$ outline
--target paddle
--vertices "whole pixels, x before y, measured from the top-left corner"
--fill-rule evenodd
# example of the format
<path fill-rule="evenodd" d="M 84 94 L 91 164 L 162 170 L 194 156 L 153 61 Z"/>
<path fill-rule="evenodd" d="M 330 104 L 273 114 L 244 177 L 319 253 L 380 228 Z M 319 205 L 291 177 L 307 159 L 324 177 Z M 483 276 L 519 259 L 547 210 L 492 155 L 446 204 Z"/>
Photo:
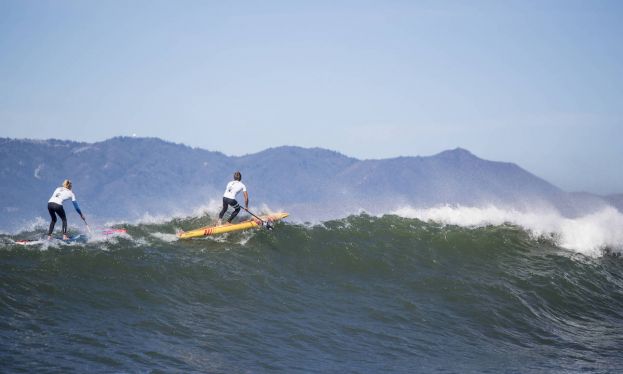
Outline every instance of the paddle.
<path fill-rule="evenodd" d="M 250 211 L 246 208 L 240 205 L 240 207 L 253 216 L 262 222 L 262 224 L 264 227 L 265 225 L 268 230 L 272 230 L 273 228 L 273 226 L 271 222 L 268 222 L 263 220 L 259 217 Z"/>
<path fill-rule="evenodd" d="M 81 216 L 81 217 L 83 220 L 86 226 L 89 233 L 91 233 L 91 230 L 85 218 L 83 217 L 85 216 Z"/>

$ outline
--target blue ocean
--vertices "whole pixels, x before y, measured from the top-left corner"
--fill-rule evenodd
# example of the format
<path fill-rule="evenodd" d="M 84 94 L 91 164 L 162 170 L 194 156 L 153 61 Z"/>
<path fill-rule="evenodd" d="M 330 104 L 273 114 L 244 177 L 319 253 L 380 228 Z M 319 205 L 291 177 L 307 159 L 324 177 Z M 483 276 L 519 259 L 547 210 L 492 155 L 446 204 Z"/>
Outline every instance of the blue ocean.
<path fill-rule="evenodd" d="M 0 365 L 2 372 L 51 373 L 426 373 L 615 373 L 623 371 L 623 267 L 620 213 L 577 220 L 551 220 L 542 216 L 497 217 L 495 212 L 452 209 L 371 216 L 363 213 L 340 219 L 305 224 L 292 219 L 277 223 L 274 230 L 255 230 L 185 241 L 176 240 L 175 230 L 210 224 L 210 215 L 163 220 L 156 222 L 118 223 L 115 227 L 128 229 L 126 234 L 90 239 L 83 243 L 35 242 L 25 246 L 14 242 L 20 238 L 35 239 L 46 234 L 43 226 L 0 236 Z"/>

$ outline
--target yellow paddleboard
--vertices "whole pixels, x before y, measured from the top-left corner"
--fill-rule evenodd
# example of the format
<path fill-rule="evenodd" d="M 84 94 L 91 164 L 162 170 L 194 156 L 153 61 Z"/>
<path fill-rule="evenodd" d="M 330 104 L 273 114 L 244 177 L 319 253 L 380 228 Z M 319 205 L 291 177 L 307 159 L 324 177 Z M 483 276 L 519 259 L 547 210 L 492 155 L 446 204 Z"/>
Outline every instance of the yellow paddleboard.
<path fill-rule="evenodd" d="M 238 223 L 204 227 L 185 232 L 183 231 L 177 233 L 177 237 L 180 239 L 186 239 L 207 236 L 248 229 L 259 227 L 262 225 L 262 222 L 256 218 L 244 221 Z M 267 215 L 259 216 L 263 222 L 272 222 L 280 220 L 288 216 L 290 214 L 284 212 Z"/>

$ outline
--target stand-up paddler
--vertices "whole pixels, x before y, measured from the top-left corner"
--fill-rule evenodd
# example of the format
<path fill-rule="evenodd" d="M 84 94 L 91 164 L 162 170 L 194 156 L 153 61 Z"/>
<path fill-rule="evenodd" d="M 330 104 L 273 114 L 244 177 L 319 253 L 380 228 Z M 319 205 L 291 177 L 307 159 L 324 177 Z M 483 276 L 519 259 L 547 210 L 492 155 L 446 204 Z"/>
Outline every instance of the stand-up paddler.
<path fill-rule="evenodd" d="M 68 199 L 71 199 L 75 209 L 82 219 L 86 222 L 85 218 L 81 211 L 77 201 L 75 195 L 72 191 L 72 182 L 69 180 L 64 180 L 61 187 L 56 188 L 48 202 L 48 211 L 51 217 L 48 233 L 48 238 L 51 238 L 57 219 L 57 215 L 62 219 L 62 226 L 63 240 L 68 240 L 67 231 L 67 218 L 63 206 L 63 202 Z"/>
<path fill-rule="evenodd" d="M 234 174 L 234 180 L 229 182 L 226 187 L 223 197 L 223 206 L 221 211 L 219 214 L 219 219 L 218 224 L 221 225 L 222 223 L 222 219 L 227 210 L 229 206 L 233 206 L 234 210 L 227 221 L 227 223 L 231 223 L 240 211 L 241 208 L 239 204 L 236 200 L 237 193 L 243 192 L 245 203 L 245 209 L 248 209 L 248 202 L 249 202 L 247 190 L 245 185 L 241 181 L 242 177 L 240 172 L 236 171 Z"/>

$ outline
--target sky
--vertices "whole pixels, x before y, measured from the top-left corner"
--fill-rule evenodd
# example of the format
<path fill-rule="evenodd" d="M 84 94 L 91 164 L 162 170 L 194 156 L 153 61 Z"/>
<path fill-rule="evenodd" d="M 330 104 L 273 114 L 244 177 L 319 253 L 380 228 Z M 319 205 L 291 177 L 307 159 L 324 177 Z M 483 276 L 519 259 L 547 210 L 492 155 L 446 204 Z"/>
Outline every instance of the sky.
<path fill-rule="evenodd" d="M 510 1 L 178 1 L 0 0 L 0 137 L 45 139 L 52 138 L 94 142 L 117 136 L 154 137 L 233 155 L 247 154 L 282 145 L 328 148 L 362 160 L 407 156 L 426 156 L 462 146 L 481 158 L 514 163 L 568 191 L 584 191 L 602 194 L 623 193 L 623 32 L 623 1 L 528 0 Z"/>

